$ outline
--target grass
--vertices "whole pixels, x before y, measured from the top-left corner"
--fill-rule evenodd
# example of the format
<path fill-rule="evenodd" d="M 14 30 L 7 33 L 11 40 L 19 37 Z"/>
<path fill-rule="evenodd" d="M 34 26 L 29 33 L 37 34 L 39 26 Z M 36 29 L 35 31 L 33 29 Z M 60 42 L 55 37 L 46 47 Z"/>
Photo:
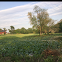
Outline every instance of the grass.
<path fill-rule="evenodd" d="M 48 61 L 52 62 L 56 62 L 57 60 L 57 62 L 61 62 L 62 55 L 61 57 L 62 53 L 61 54 L 61 55 L 56 57 L 51 55 L 51 56 L 46 57 L 48 58 L 44 58 L 43 54 L 42 56 L 42 53 L 45 49 L 45 52 L 47 48 L 54 50 L 57 50 L 55 49 L 60 50 L 58 49 L 62 48 L 61 44 L 62 46 L 62 33 L 56 33 L 52 35 L 51 34 L 49 35 L 44 35 L 44 34 L 41 36 L 38 35 L 40 34 L 12 34 L 0 35 L 0 62 L 36 62 L 34 61 L 39 62 L 48 62 Z M 56 61 L 54 61 L 55 59 Z"/>

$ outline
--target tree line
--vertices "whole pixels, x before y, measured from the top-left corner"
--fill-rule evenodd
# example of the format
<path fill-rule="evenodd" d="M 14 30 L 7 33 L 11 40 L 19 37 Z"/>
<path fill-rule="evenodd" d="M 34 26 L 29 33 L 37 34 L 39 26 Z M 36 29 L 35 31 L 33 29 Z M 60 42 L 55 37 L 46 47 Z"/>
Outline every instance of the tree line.
<path fill-rule="evenodd" d="M 31 28 L 25 29 L 23 26 L 20 30 L 19 28 L 15 30 L 14 26 L 10 26 L 10 29 L 8 29 L 11 34 L 25 34 L 34 33 L 35 31 L 35 30 Z"/>
<path fill-rule="evenodd" d="M 41 29 L 42 32 L 41 33 L 45 33 L 46 34 L 53 33 L 51 34 L 56 33 L 62 33 L 62 18 L 58 23 L 50 26 L 47 26 L 47 25 L 43 27 L 43 30 L 41 27 L 42 31 Z M 11 34 L 18 34 L 16 33 L 21 34 L 19 33 L 24 34 L 35 33 L 40 34 L 40 29 L 41 28 L 32 28 L 34 27 L 26 29 L 23 27 L 20 29 L 16 29 L 16 31 L 14 26 L 10 26 L 10 29 L 8 29 Z"/>
<path fill-rule="evenodd" d="M 35 33 L 39 33 L 39 35 L 42 35 L 42 33 L 48 34 L 51 33 L 61 33 L 62 31 L 62 19 L 58 22 L 55 24 L 53 23 L 57 20 L 54 20 L 50 18 L 48 13 L 46 9 L 43 9 L 36 5 L 33 10 L 33 12 L 28 12 L 28 15 L 27 15 L 30 21 L 30 23 L 32 26 L 32 28 L 25 29 L 23 26 L 21 29 L 16 29 L 16 31 L 14 26 L 10 26 L 10 29 L 8 29 L 11 35 L 12 34 L 21 33 L 22 34 Z M 2 28 L 5 30 L 6 30 L 6 28 Z M 1 30 L 1 29 L 0 28 L 0 30 Z"/>
<path fill-rule="evenodd" d="M 35 33 L 40 34 L 40 29 L 38 28 L 32 28 L 34 27 L 26 29 L 23 27 L 20 29 L 19 28 L 17 29 L 16 30 L 14 26 L 10 26 L 10 29 L 8 29 L 11 35 L 12 34 L 24 34 Z M 48 34 L 51 33 L 62 33 L 62 18 L 58 23 L 51 26 L 44 26 L 43 31 L 42 29 L 42 33 Z M 3 30 L 7 31 L 6 27 L 5 29 L 4 27 Z M 1 27 L 0 30 L 2 30 Z"/>
<path fill-rule="evenodd" d="M 60 23 L 56 24 L 53 23 L 56 21 L 50 18 L 48 13 L 46 9 L 43 9 L 36 5 L 33 10 L 33 12 L 28 12 L 28 17 L 30 21 L 30 23 L 34 28 L 39 29 L 37 30 L 41 32 L 39 34 L 41 35 L 44 31 L 46 35 L 47 32 L 49 35 L 49 32 L 53 32 L 52 33 L 60 31 L 61 33 L 62 31 L 62 22 L 60 20 Z"/>

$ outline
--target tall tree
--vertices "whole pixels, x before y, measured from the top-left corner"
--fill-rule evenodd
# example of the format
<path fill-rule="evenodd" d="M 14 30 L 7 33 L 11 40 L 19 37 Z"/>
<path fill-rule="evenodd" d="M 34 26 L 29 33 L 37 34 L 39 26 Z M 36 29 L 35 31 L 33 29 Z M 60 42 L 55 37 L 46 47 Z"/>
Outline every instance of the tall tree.
<path fill-rule="evenodd" d="M 13 31 L 15 29 L 14 26 L 10 26 L 11 31 Z"/>
<path fill-rule="evenodd" d="M 59 22 L 59 32 L 62 32 L 62 18 Z"/>
<path fill-rule="evenodd" d="M 31 12 L 28 12 L 28 15 L 29 17 L 28 18 L 30 19 L 30 23 L 33 25 L 33 27 L 38 28 L 40 29 L 40 35 L 41 35 L 44 26 L 46 26 L 49 22 L 51 22 L 52 20 L 51 18 L 49 18 L 49 14 L 48 14 L 46 9 L 41 9 L 40 7 L 36 5 L 33 10 L 34 10 L 34 14 L 31 13 Z M 34 15 L 35 14 L 35 15 Z"/>
<path fill-rule="evenodd" d="M 10 29 L 8 29 L 11 34 L 15 33 L 15 29 L 14 26 L 10 26 Z"/>
<path fill-rule="evenodd" d="M 1 27 L 0 30 L 2 30 Z"/>
<path fill-rule="evenodd" d="M 5 30 L 3 31 L 8 31 L 7 30 L 6 28 L 3 28 Z M 5 36 L 5 32 L 4 32 L 4 33 Z"/>

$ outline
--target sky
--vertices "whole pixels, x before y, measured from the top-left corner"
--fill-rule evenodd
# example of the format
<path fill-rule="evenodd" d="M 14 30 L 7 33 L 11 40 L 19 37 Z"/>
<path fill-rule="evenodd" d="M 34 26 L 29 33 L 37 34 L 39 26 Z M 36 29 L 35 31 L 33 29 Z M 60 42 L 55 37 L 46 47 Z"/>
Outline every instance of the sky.
<path fill-rule="evenodd" d="M 49 12 L 49 17 L 53 19 L 54 20 L 56 20 L 55 24 L 56 23 L 62 19 L 62 1 L 0 1 L 0 27 L 1 29 L 6 28 L 8 32 L 8 29 L 10 29 L 10 26 L 14 26 L 16 30 L 17 29 L 19 28 L 20 29 L 23 27 L 27 29 L 30 28 L 32 28 L 32 25 L 30 25 L 30 21 L 27 15 L 29 11 L 30 12 L 33 12 L 33 9 L 35 5 L 37 5 L 41 8 L 43 9 L 47 9 L 48 14 Z"/>

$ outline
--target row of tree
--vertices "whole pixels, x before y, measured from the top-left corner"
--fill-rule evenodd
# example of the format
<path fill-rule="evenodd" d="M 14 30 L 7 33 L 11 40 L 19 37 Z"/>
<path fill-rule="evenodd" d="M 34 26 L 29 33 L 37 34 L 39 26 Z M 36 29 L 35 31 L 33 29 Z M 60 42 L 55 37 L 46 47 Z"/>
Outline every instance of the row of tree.
<path fill-rule="evenodd" d="M 39 33 L 40 35 L 40 29 L 38 28 L 32 28 L 34 27 L 26 29 L 23 27 L 20 29 L 16 29 L 16 31 L 14 26 L 10 26 L 10 29 L 8 29 L 11 35 L 12 34 L 18 34 L 16 33 L 21 34 L 19 33 L 24 34 L 35 33 Z M 42 28 L 42 33 L 46 33 L 44 34 L 48 33 L 46 34 L 53 33 L 61 33 L 62 31 L 62 18 L 58 23 L 51 26 L 44 26 L 43 30 Z M 2 28 L 6 31 L 8 30 L 6 28 Z M 0 30 L 2 30 L 1 27 Z"/>
<path fill-rule="evenodd" d="M 55 33 L 62 32 L 62 19 L 56 24 L 53 23 L 56 21 L 50 18 L 48 13 L 46 9 L 42 9 L 38 6 L 35 6 L 33 10 L 35 11 L 31 12 L 28 12 L 28 17 L 30 21 L 30 23 L 32 26 L 32 28 L 25 29 L 23 26 L 21 29 L 17 29 L 15 30 L 14 26 L 10 26 L 10 29 L 8 29 L 11 34 L 22 33 L 22 34 L 35 33 L 39 33 L 41 35 L 43 33 L 47 34 L 45 33 L 49 34 L 50 33 Z M 4 30 L 6 30 L 5 27 Z"/>
<path fill-rule="evenodd" d="M 62 27 L 61 27 L 62 26 L 62 22 L 59 23 L 58 24 L 54 24 L 55 20 L 54 20 L 49 17 L 49 15 L 46 9 L 41 9 L 39 6 L 36 5 L 33 10 L 35 11 L 32 13 L 32 12 L 28 12 L 28 17 L 30 19 L 30 22 L 32 26 L 40 31 L 40 36 L 44 30 L 44 32 L 49 34 L 49 32 L 58 32 L 58 28 L 60 32 L 62 31 Z M 59 27 L 60 26 L 60 27 Z M 60 28 L 60 29 L 59 28 Z"/>
<path fill-rule="evenodd" d="M 11 34 L 18 34 L 16 33 L 21 34 L 19 33 L 24 34 L 33 33 L 34 31 L 35 30 L 31 28 L 25 29 L 23 26 L 21 29 L 17 29 L 15 30 L 14 26 L 10 26 L 10 29 L 8 29 Z"/>

